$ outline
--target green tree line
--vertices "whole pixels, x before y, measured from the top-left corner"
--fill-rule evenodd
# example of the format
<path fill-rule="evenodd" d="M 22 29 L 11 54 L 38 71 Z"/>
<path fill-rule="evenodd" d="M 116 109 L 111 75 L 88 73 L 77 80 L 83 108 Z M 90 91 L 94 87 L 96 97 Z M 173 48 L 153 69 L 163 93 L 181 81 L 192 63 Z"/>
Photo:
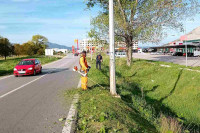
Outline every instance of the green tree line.
<path fill-rule="evenodd" d="M 10 39 L 5 38 L 0 36 L 0 56 L 3 56 L 5 59 L 6 61 L 6 57 L 12 55 L 18 55 L 16 56 L 23 55 L 44 55 L 45 53 L 45 48 L 47 48 L 48 47 L 47 42 L 48 44 L 48 39 L 45 37 L 41 35 L 34 35 L 32 38 L 32 40 L 22 44 L 11 44 L 9 40 Z"/>

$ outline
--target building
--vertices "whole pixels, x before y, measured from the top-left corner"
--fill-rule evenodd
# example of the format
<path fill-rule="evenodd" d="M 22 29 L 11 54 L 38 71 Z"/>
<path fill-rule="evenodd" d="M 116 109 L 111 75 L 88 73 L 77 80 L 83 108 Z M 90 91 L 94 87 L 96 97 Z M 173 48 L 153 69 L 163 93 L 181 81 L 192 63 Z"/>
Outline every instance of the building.
<path fill-rule="evenodd" d="M 45 56 L 53 56 L 54 54 L 53 49 L 45 49 Z"/>
<path fill-rule="evenodd" d="M 57 53 L 62 52 L 60 53 L 67 54 L 68 53 L 68 49 L 62 49 L 54 48 L 52 49 L 45 49 L 45 55 L 48 56 L 53 56 L 55 52 Z"/>
<path fill-rule="evenodd" d="M 94 46 L 94 44 L 91 39 L 84 39 L 80 41 L 80 51 L 87 51 L 89 47 L 90 48 Z"/>
<path fill-rule="evenodd" d="M 187 34 L 185 35 L 174 41 L 170 42 L 169 43 L 162 46 L 154 47 L 150 47 L 154 49 L 155 49 L 159 52 L 171 53 L 174 52 L 181 52 L 186 53 L 186 44 L 187 46 L 187 52 L 190 53 L 194 53 L 194 51 L 200 51 L 200 27 L 197 27 L 197 28 L 193 30 Z M 182 38 L 185 37 L 186 41 L 181 41 L 183 40 L 185 39 L 180 40 L 182 39 L 180 38 Z"/>
<path fill-rule="evenodd" d="M 105 40 L 95 41 L 91 39 L 84 39 L 80 41 L 80 51 L 84 51 L 82 50 L 88 51 L 92 48 L 93 51 L 99 49 L 101 49 L 103 47 L 105 47 L 103 46 L 107 43 L 106 42 Z"/>
<path fill-rule="evenodd" d="M 68 53 L 68 49 L 63 49 L 53 48 L 54 51 L 58 53 L 58 52 L 62 52 L 63 54 L 67 54 Z"/>
<path fill-rule="evenodd" d="M 126 43 L 124 42 L 115 42 L 115 49 L 117 50 L 121 50 L 125 51 L 126 49 Z M 138 49 L 138 41 L 133 41 L 133 46 L 132 47 L 133 51 L 137 51 Z"/>

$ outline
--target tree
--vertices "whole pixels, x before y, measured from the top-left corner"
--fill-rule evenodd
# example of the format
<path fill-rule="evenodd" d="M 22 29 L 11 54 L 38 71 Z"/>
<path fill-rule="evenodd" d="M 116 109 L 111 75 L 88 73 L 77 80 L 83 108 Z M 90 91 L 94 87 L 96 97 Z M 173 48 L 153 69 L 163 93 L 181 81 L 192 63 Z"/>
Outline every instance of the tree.
<path fill-rule="evenodd" d="M 198 0 L 189 0 L 185 1 L 181 0 L 114 0 L 114 5 L 115 27 L 115 35 L 116 39 L 124 41 L 126 44 L 127 50 L 126 48 L 127 54 L 127 65 L 130 66 L 132 61 L 132 49 L 133 41 L 139 41 L 143 43 L 148 42 L 157 43 L 163 39 L 166 35 L 166 29 L 174 29 L 182 31 L 183 30 L 181 21 L 188 17 L 193 16 L 198 12 L 199 3 Z M 108 37 L 109 26 L 108 9 L 109 5 L 109 0 L 87 0 L 87 4 L 88 8 L 92 8 L 95 5 L 99 5 L 104 9 L 97 17 L 92 20 L 93 29 L 92 33 L 96 33 L 104 37 Z"/>
<path fill-rule="evenodd" d="M 19 44 L 14 44 L 14 54 L 18 56 L 21 55 L 22 55 L 22 46 Z"/>
<path fill-rule="evenodd" d="M 44 55 L 46 47 L 48 47 L 47 42 L 48 44 L 48 39 L 45 37 L 41 35 L 35 35 L 32 37 L 32 41 L 34 44 L 34 54 L 43 55 Z"/>
<path fill-rule="evenodd" d="M 37 46 L 47 45 L 48 41 L 49 40 L 45 37 L 41 35 L 34 35 L 32 38 L 32 42 Z"/>
<path fill-rule="evenodd" d="M 2 57 L 3 55 L 6 61 L 6 57 L 10 55 L 12 52 L 12 46 L 7 38 L 0 37 L 0 54 Z"/>
<path fill-rule="evenodd" d="M 34 51 L 35 53 L 34 45 L 30 40 L 29 42 L 22 44 L 22 46 L 23 52 L 21 52 L 25 55 L 34 55 L 35 54 Z"/>

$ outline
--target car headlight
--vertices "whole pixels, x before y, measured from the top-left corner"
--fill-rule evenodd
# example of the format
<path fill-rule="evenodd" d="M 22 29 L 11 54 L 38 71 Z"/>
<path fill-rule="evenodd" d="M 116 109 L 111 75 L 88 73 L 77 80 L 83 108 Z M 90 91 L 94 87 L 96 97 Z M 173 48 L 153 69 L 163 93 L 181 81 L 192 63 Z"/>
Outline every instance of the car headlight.
<path fill-rule="evenodd" d="M 16 67 L 15 69 L 14 67 L 14 71 L 17 71 Z"/>
<path fill-rule="evenodd" d="M 28 68 L 28 70 L 33 70 L 32 66 L 31 68 Z"/>

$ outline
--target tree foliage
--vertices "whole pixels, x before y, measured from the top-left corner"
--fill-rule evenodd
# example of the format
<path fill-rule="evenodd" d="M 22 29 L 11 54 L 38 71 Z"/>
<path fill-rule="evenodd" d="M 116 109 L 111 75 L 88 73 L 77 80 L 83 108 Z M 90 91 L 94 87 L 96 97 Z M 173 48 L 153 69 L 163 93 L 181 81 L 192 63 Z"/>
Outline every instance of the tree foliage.
<path fill-rule="evenodd" d="M 132 49 L 133 41 L 139 41 L 144 43 L 147 42 L 157 43 L 163 39 L 166 35 L 165 30 L 168 29 L 175 29 L 181 31 L 183 30 L 182 21 L 191 16 L 194 16 L 198 11 L 199 4 L 198 0 L 189 0 L 185 1 L 181 0 L 114 0 L 114 11 L 115 23 L 114 21 L 115 29 L 115 36 L 118 40 L 122 40 L 126 43 L 127 49 L 127 54 L 128 56 L 127 61 L 127 65 L 130 65 L 132 60 Z M 97 17 L 93 19 L 92 23 L 93 27 L 93 33 L 100 34 L 103 38 L 108 37 L 109 20 L 108 11 L 109 4 L 109 0 L 87 0 L 87 4 L 88 8 L 92 8 L 95 5 L 99 5 L 104 9 Z"/>
<path fill-rule="evenodd" d="M 7 38 L 0 37 L 0 55 L 4 57 L 6 61 L 6 57 L 12 54 L 13 48 L 11 44 Z"/>
<path fill-rule="evenodd" d="M 48 39 L 46 37 L 39 35 L 34 35 L 32 38 L 32 40 L 22 44 L 23 45 L 18 44 L 14 44 L 14 51 L 15 55 L 44 55 L 45 53 L 45 49 L 47 46 Z"/>

